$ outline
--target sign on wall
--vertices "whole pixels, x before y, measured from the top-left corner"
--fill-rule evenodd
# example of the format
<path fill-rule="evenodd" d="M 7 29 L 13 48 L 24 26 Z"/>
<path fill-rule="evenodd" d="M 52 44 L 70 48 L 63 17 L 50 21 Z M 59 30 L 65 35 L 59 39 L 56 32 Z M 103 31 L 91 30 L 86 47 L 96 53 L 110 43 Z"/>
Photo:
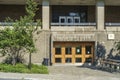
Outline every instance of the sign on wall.
<path fill-rule="evenodd" d="M 113 34 L 108 34 L 108 39 L 111 40 L 115 39 L 115 35 Z"/>
<path fill-rule="evenodd" d="M 55 41 L 95 41 L 95 35 L 93 34 L 53 34 L 52 36 L 52 40 Z"/>

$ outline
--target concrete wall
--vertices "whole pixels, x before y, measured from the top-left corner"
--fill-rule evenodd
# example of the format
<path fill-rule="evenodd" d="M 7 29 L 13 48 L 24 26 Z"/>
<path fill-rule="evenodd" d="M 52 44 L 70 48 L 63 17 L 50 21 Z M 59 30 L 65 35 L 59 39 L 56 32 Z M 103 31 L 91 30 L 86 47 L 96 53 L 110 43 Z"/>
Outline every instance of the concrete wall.
<path fill-rule="evenodd" d="M 35 45 L 37 49 L 36 53 L 33 53 L 32 56 L 32 63 L 39 64 L 41 64 L 42 63 L 44 58 L 49 58 L 50 60 L 51 50 L 51 41 L 54 41 L 54 39 L 51 40 L 50 36 L 52 35 L 52 38 L 55 34 L 58 38 L 59 36 L 62 37 L 58 39 L 61 39 L 57 41 L 72 41 L 70 40 L 75 41 L 85 41 L 83 42 L 93 41 L 97 43 L 98 47 L 100 47 L 102 52 L 104 53 L 106 57 L 111 53 L 112 51 L 112 55 L 114 55 L 117 53 L 113 51 L 113 53 L 112 50 L 114 47 L 115 49 L 114 45 L 114 41 L 115 42 L 120 40 L 120 31 L 119 33 L 120 29 L 119 31 L 111 30 L 111 31 L 107 29 L 104 31 L 97 31 L 96 28 L 90 28 L 86 27 L 88 28 L 77 28 L 77 32 L 74 28 L 74 30 L 70 29 L 69 31 L 67 27 L 65 32 L 65 27 L 63 31 L 62 28 L 60 31 L 60 29 L 56 31 L 53 29 L 50 31 L 41 30 L 40 29 L 39 34 L 33 34 L 35 35 L 34 37 L 35 41 Z M 111 40 L 108 39 L 108 34 L 113 34 L 115 35 L 115 39 Z M 24 56 L 26 60 L 27 63 L 29 59 L 29 55 L 27 54 Z M 0 60 L 1 61 L 5 58 L 3 57 L 1 57 Z M 57 34 L 62 34 L 58 36 Z M 82 38 L 81 36 L 80 36 L 78 35 L 82 35 Z M 67 37 L 64 36 L 67 35 Z M 84 38 L 83 35 L 85 36 Z M 71 38 L 73 37 L 74 39 Z M 97 54 L 96 52 L 95 54 Z M 92 34 L 94 35 L 91 35 Z M 87 36 L 88 35 L 90 36 Z M 85 39 L 82 39 L 83 38 Z"/>
<path fill-rule="evenodd" d="M 116 55 L 116 51 L 112 50 L 116 48 L 115 47 L 114 43 L 120 40 L 120 35 L 119 37 L 120 33 L 120 29 L 118 29 L 119 27 L 114 28 L 112 27 L 107 27 L 106 30 L 102 31 L 98 31 L 95 27 L 85 27 L 79 28 L 81 27 L 77 28 L 75 28 L 71 27 L 73 28 L 67 27 L 68 28 L 63 27 L 65 28 L 61 27 L 63 28 L 58 27 L 58 29 L 56 26 L 55 28 L 51 28 L 53 37 L 53 40 L 58 41 L 82 41 L 82 42 L 84 41 L 89 42 L 87 41 L 92 41 L 96 42 L 97 46 L 96 45 L 96 50 L 95 55 L 98 55 L 98 51 L 97 53 L 98 48 L 100 48 L 100 50 L 107 59 L 108 55 L 110 55 L 110 54 L 114 56 Z M 113 39 L 108 39 L 108 34 L 114 34 L 115 38 Z M 113 29 L 108 29 L 111 28 Z"/>
<path fill-rule="evenodd" d="M 38 64 L 42 64 L 42 63 L 45 57 L 46 58 L 50 58 L 50 52 L 51 54 L 50 49 L 50 32 L 48 31 L 40 30 L 38 34 L 34 34 L 35 45 L 36 49 L 37 49 L 35 53 L 32 54 L 32 63 Z M 26 56 L 25 54 L 25 59 L 28 64 L 29 57 L 28 53 Z"/>
<path fill-rule="evenodd" d="M 35 43 L 36 51 L 35 53 L 32 53 L 32 63 L 37 64 L 42 64 L 42 63 L 45 57 L 46 58 L 50 58 L 51 49 L 50 46 L 51 48 L 50 43 L 51 45 L 50 38 L 50 31 L 46 31 L 39 29 L 38 32 L 34 33 L 34 39 Z M 23 52 L 24 57 L 25 61 L 25 63 L 28 63 L 29 61 L 29 53 L 24 52 L 26 53 Z M 4 62 L 2 61 L 5 60 L 6 56 L 2 56 L 0 53 L 0 62 Z"/>
<path fill-rule="evenodd" d="M 49 26 L 52 28 L 47 30 L 41 29 L 40 30 L 39 34 L 35 34 L 34 39 L 35 39 L 35 43 L 37 50 L 37 52 L 32 54 L 32 62 L 37 64 L 41 64 L 42 63 L 44 58 L 50 58 L 51 48 L 52 48 L 51 45 L 51 35 L 61 34 L 60 36 L 68 35 L 67 39 L 66 37 L 65 40 L 67 41 L 71 41 L 72 39 L 68 38 L 71 37 L 75 38 L 72 40 L 76 41 L 94 41 L 100 46 L 102 46 L 102 49 L 106 56 L 111 52 L 112 48 L 114 48 L 114 42 L 120 40 L 120 30 L 119 26 L 115 27 L 117 26 L 110 27 L 112 26 L 108 26 L 102 31 L 100 31 L 96 29 L 96 26 L 63 26 Z M 0 5 L 0 21 L 3 21 L 5 17 L 10 16 L 16 19 L 20 19 L 19 18 L 18 16 L 26 14 L 24 12 L 23 6 L 9 6 L 9 5 L 5 7 L 4 5 Z M 107 7 L 105 11 L 109 11 L 105 14 L 106 16 L 106 21 L 120 22 L 119 14 L 119 7 Z M 88 10 L 88 22 L 95 22 L 95 7 L 93 6 L 91 6 L 87 8 Z M 60 7 L 62 11 L 61 14 L 63 14 L 63 11 L 67 11 L 65 13 L 65 14 L 71 10 L 73 6 L 72 5 L 70 10 L 69 7 L 64 10 L 63 10 L 64 8 L 65 7 Z M 108 34 L 113 34 L 115 35 L 115 39 L 111 40 L 108 39 Z M 42 7 L 41 10 L 38 11 L 36 18 L 41 18 L 42 14 Z M 86 34 L 93 34 L 95 35 L 91 37 L 87 36 L 90 39 L 86 38 Z M 82 37 L 86 39 L 79 39 L 81 38 L 80 34 L 84 34 L 85 37 Z M 28 53 L 25 57 L 25 58 L 28 63 L 28 57 L 29 59 Z M 62 42 L 63 39 L 64 38 L 60 38 Z M 55 7 L 55 9 L 58 9 L 58 7 Z M 114 51 L 113 54 L 115 55 Z M 110 17 L 112 16 L 113 18 Z M 116 17 L 117 16 L 119 17 Z"/>

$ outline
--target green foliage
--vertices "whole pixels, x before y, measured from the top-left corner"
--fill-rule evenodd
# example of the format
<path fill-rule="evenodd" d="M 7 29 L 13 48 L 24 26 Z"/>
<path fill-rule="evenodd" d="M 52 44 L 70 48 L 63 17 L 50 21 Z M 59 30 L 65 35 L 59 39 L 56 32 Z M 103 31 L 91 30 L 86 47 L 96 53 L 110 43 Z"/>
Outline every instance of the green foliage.
<path fill-rule="evenodd" d="M 44 74 L 48 74 L 48 70 L 46 66 L 41 65 L 37 65 L 33 64 L 35 65 L 32 64 L 31 70 L 27 68 L 27 66 L 23 64 L 17 64 L 14 66 L 13 66 L 9 64 L 0 64 L 0 71 L 3 72 L 12 72 L 25 73 L 37 73 Z"/>
<path fill-rule="evenodd" d="M 15 65 L 20 60 L 23 60 L 21 59 L 17 59 L 24 55 L 21 54 L 26 51 L 29 53 L 30 53 L 30 62 L 29 62 L 31 65 L 31 53 L 35 52 L 36 50 L 33 39 L 33 34 L 38 28 L 39 23 L 40 25 L 40 20 L 37 20 L 36 26 L 34 26 L 34 20 L 35 12 L 39 9 L 37 8 L 37 4 L 38 3 L 34 2 L 34 0 L 27 0 L 26 4 L 27 3 L 25 10 L 26 8 L 26 14 L 28 14 L 22 17 L 20 17 L 20 20 L 16 20 L 14 23 L 12 28 L 8 27 L 2 30 L 0 30 L 0 51 L 3 55 L 8 54 L 8 55 L 9 58 L 7 59 L 11 59 L 11 64 Z M 6 21 L 12 21 L 13 23 L 13 20 L 8 17 L 7 19 L 6 17 Z M 23 62 L 21 61 L 20 62 Z"/>
<path fill-rule="evenodd" d="M 115 47 L 118 52 L 119 55 L 120 53 L 120 40 L 119 42 L 115 42 Z"/>
<path fill-rule="evenodd" d="M 11 60 L 11 64 L 16 64 L 16 60 L 18 56 L 19 58 L 21 54 L 20 55 L 20 51 L 24 48 L 24 44 L 22 44 L 26 42 L 25 41 L 23 37 L 27 35 L 28 34 L 25 34 L 20 31 L 18 31 L 13 28 L 14 29 L 6 28 L 4 30 L 0 30 L 0 37 L 1 35 L 0 40 L 0 48 L 1 52 L 4 56 L 6 54 L 10 57 L 8 58 L 13 60 Z"/>

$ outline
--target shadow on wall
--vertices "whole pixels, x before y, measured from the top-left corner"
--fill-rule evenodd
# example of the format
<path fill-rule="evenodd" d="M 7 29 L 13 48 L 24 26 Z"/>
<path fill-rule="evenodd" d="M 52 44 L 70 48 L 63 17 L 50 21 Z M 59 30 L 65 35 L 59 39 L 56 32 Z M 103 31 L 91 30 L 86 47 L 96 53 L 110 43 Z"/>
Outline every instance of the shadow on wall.
<path fill-rule="evenodd" d="M 113 53 L 114 49 L 112 48 L 107 56 L 107 59 L 113 59 L 114 55 L 113 57 Z"/>
<path fill-rule="evenodd" d="M 104 45 L 102 44 L 104 43 L 100 43 L 98 42 L 96 47 L 96 51 L 94 63 L 93 62 L 92 66 L 88 64 L 85 63 L 81 66 L 86 67 L 90 67 L 88 68 L 95 66 L 100 66 L 101 64 L 101 60 L 105 58 L 106 50 Z"/>
<path fill-rule="evenodd" d="M 97 51 L 96 56 L 98 59 L 101 58 L 105 58 L 106 51 L 105 46 L 101 43 L 98 42 L 97 45 Z"/>
<path fill-rule="evenodd" d="M 120 54 L 115 51 L 117 49 L 112 48 L 107 56 L 107 60 L 108 59 L 120 60 Z"/>
<path fill-rule="evenodd" d="M 120 60 L 120 54 L 116 54 L 113 58 L 113 59 L 118 60 Z"/>
<path fill-rule="evenodd" d="M 106 51 L 105 46 L 101 43 L 98 42 L 97 44 L 97 48 L 96 55 L 95 65 L 99 65 L 102 58 L 103 60 L 105 57 Z"/>

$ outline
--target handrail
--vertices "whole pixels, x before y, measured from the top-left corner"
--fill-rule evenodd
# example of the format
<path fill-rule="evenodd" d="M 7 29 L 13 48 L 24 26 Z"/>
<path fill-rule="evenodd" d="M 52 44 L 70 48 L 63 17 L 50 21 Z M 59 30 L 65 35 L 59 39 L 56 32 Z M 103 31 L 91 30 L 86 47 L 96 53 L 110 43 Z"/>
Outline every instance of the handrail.
<path fill-rule="evenodd" d="M 57 22 L 59 23 L 51 23 L 52 26 L 95 26 L 97 24 L 95 23 L 61 23 Z"/>
<path fill-rule="evenodd" d="M 0 22 L 0 26 L 12 26 L 16 23 L 13 22 Z M 34 26 L 36 26 L 38 24 L 35 22 L 31 24 Z M 28 23 L 27 23 L 27 25 L 32 25 Z"/>
<path fill-rule="evenodd" d="M 120 63 L 120 60 L 111 59 L 107 59 L 105 60 L 110 61 Z"/>
<path fill-rule="evenodd" d="M 0 26 L 11 26 L 15 23 L 12 22 L 0 22 Z"/>
<path fill-rule="evenodd" d="M 119 66 L 120 64 L 115 62 L 107 61 L 101 61 L 101 63 L 114 65 Z"/>
<path fill-rule="evenodd" d="M 114 23 L 110 22 L 109 24 L 108 22 L 104 24 L 107 26 L 120 26 L 120 23 Z"/>
<path fill-rule="evenodd" d="M 102 59 L 101 62 L 101 69 L 108 70 L 111 72 L 115 71 L 120 72 L 120 60 L 108 59 Z"/>

